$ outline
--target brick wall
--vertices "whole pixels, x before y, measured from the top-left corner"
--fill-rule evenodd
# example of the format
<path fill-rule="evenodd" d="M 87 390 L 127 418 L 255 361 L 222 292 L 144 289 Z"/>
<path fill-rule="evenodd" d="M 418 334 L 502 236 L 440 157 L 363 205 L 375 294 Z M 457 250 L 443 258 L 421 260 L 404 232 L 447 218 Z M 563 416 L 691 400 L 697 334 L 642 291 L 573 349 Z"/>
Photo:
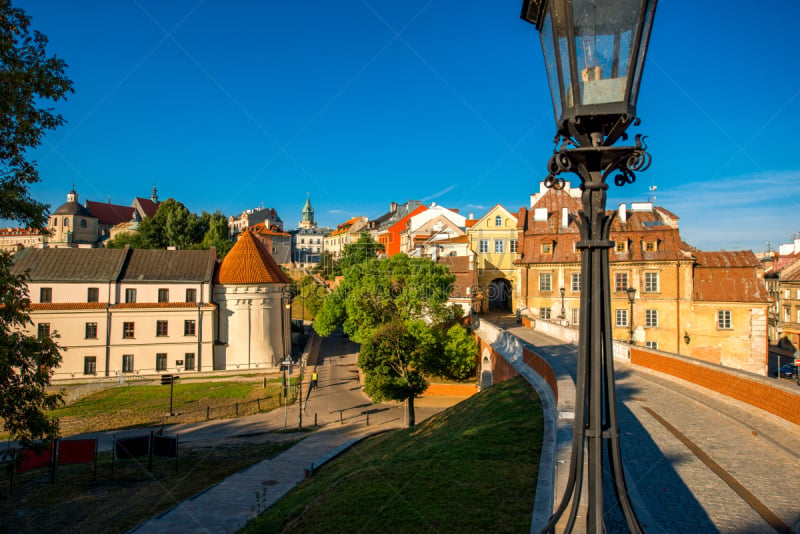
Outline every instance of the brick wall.
<path fill-rule="evenodd" d="M 687 359 L 654 352 L 637 347 L 631 347 L 631 363 L 676 377 L 730 397 L 771 413 L 800 426 L 800 387 L 796 393 L 772 386 L 767 378 L 751 377 L 732 370 L 723 370 L 716 367 Z"/>

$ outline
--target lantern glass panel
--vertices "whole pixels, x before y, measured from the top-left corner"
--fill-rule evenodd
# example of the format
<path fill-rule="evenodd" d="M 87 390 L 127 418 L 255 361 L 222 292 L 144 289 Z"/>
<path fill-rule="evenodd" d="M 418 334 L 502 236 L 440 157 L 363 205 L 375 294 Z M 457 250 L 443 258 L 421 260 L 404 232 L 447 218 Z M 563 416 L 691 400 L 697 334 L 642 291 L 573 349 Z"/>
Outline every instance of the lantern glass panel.
<path fill-rule="evenodd" d="M 556 54 L 556 42 L 553 33 L 553 25 L 549 13 L 544 20 L 540 34 L 541 42 L 544 55 L 545 64 L 549 82 L 554 111 L 557 120 L 563 113 L 562 93 L 563 89 L 559 80 L 558 69 L 558 58 Z M 560 38 L 559 42 L 565 44 L 566 40 Z"/>
<path fill-rule="evenodd" d="M 635 106 L 637 102 L 638 94 L 641 78 L 642 70 L 644 63 L 644 57 L 646 53 L 650 35 L 655 8 L 656 0 L 650 0 L 646 2 L 644 23 L 641 28 L 643 36 L 640 40 L 640 45 L 638 51 L 638 56 L 633 66 L 634 71 L 632 74 L 633 82 L 629 99 L 628 105 Z"/>
<path fill-rule="evenodd" d="M 632 45 L 639 19 L 641 0 L 620 0 L 602 3 L 598 0 L 573 0 L 572 5 L 572 13 L 574 25 L 575 57 L 580 89 L 581 105 L 590 105 L 626 102 L 626 97 Z"/>

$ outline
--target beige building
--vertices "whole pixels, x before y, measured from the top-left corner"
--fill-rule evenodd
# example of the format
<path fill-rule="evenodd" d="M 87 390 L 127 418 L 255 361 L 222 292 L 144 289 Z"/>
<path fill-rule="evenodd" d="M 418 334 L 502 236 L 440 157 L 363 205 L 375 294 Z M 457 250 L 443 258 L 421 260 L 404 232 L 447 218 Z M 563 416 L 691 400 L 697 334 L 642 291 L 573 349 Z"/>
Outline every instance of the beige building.
<path fill-rule="evenodd" d="M 290 347 L 288 309 L 280 305 L 289 295 L 289 283 L 260 242 L 243 236 L 220 265 L 213 250 L 159 250 L 51 248 L 22 250 L 15 255 L 14 275 L 28 271 L 32 323 L 27 332 L 42 335 L 57 335 L 62 351 L 62 363 L 54 376 L 55 380 L 83 377 L 103 377 L 220 371 L 242 369 L 273 369 Z M 262 278 L 265 270 L 272 274 L 270 279 Z"/>
<path fill-rule="evenodd" d="M 345 247 L 350 244 L 357 242 L 360 237 L 361 233 L 365 233 L 368 221 L 367 217 L 362 216 L 352 218 L 340 225 L 338 225 L 336 230 L 327 235 L 323 239 L 323 251 L 330 253 L 334 259 L 341 258 Z"/>
<path fill-rule="evenodd" d="M 702 252 L 684 243 L 679 235 L 677 215 L 647 202 L 619 206 L 610 229 L 610 240 L 615 244 L 609 252 L 610 286 L 609 296 L 613 338 L 736 368 L 763 374 L 767 368 L 767 310 L 769 305 L 762 273 L 753 252 Z M 535 320 L 554 321 L 567 326 L 579 326 L 582 284 L 577 216 L 580 209 L 579 191 L 568 186 L 562 191 L 543 189 L 531 198 L 531 209 L 522 208 L 518 214 L 519 244 L 518 266 L 520 279 L 519 307 Z M 629 299 L 629 288 L 634 296 L 633 303 Z"/>
<path fill-rule="evenodd" d="M 50 216 L 48 220 L 48 229 L 50 233 L 47 246 L 55 248 L 93 247 L 98 245 L 99 237 L 98 218 L 91 213 L 89 209 L 79 203 L 77 194 L 74 189 L 67 194 L 67 202 L 58 207 Z"/>
<path fill-rule="evenodd" d="M 515 263 L 517 258 L 518 242 L 517 217 L 499 204 L 492 208 L 472 225 L 467 231 L 469 246 L 475 255 L 478 272 L 477 279 L 482 295 L 481 308 L 483 312 L 493 309 L 512 311 L 518 309 L 515 295 L 519 294 L 517 270 Z"/>

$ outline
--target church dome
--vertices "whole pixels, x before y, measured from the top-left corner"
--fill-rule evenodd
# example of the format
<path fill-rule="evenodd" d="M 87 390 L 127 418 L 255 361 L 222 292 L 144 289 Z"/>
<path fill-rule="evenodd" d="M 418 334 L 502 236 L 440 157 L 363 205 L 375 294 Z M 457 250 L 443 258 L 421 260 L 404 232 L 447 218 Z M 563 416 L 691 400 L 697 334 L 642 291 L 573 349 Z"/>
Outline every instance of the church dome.
<path fill-rule="evenodd" d="M 240 234 L 239 239 L 224 258 L 218 270 L 215 282 L 221 284 L 257 284 L 274 283 L 287 284 L 291 283 L 272 257 L 263 243 L 254 237 L 248 229 Z"/>
<path fill-rule="evenodd" d="M 67 196 L 67 202 L 58 207 L 53 214 L 56 215 L 78 215 L 91 217 L 92 215 L 89 209 L 79 204 L 77 194 L 73 189 Z"/>

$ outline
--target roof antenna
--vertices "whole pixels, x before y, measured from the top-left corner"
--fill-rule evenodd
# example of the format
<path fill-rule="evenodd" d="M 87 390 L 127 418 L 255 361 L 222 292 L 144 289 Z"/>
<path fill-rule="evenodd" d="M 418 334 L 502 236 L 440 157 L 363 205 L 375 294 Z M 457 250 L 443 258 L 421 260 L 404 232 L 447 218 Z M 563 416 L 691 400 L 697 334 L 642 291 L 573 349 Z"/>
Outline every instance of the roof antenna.
<path fill-rule="evenodd" d="M 652 185 L 650 186 L 649 187 L 650 193 L 652 194 L 652 198 L 648 200 L 654 204 L 655 204 L 656 198 L 655 191 L 656 193 L 657 187 L 658 186 Z"/>

